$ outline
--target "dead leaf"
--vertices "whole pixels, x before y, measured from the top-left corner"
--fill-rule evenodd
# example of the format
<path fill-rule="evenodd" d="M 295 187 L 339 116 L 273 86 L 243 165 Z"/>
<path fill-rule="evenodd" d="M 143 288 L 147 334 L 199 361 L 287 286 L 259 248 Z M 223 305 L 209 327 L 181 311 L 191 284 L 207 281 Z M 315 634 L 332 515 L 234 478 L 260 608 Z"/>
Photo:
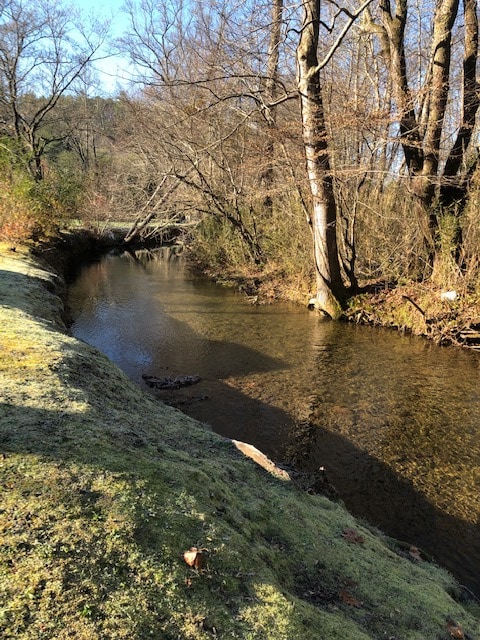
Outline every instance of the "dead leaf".
<path fill-rule="evenodd" d="M 350 594 L 347 590 L 342 590 L 339 592 L 339 596 L 344 603 L 355 607 L 360 608 L 362 603 L 356 598 Z"/>
<path fill-rule="evenodd" d="M 411 546 L 409 550 L 409 555 L 416 560 L 420 561 L 422 560 L 421 553 L 420 549 L 414 546 Z"/>
<path fill-rule="evenodd" d="M 447 621 L 447 630 L 449 631 L 451 638 L 464 639 L 465 635 L 461 626 L 462 625 L 457 625 L 453 620 L 449 619 Z"/>
<path fill-rule="evenodd" d="M 409 550 L 409 555 L 416 560 L 420 561 L 422 560 L 421 551 L 420 549 L 414 546 L 411 546 Z"/>
<path fill-rule="evenodd" d="M 207 550 L 202 548 L 200 549 L 196 547 L 191 547 L 189 550 L 184 552 L 183 557 L 186 564 L 199 570 L 203 568 L 204 566 L 207 553 Z"/>
<path fill-rule="evenodd" d="M 349 528 L 345 528 L 342 534 L 342 535 L 347 541 L 351 543 L 362 544 L 364 543 L 364 537 L 359 534 L 355 529 Z"/>

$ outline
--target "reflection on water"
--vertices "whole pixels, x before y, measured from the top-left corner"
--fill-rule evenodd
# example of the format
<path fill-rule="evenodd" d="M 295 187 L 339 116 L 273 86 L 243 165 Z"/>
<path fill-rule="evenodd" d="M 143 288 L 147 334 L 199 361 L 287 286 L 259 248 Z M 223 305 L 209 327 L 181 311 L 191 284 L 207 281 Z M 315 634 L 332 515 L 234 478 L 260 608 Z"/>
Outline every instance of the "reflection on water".
<path fill-rule="evenodd" d="M 142 386 L 142 374 L 164 377 L 197 374 L 203 378 L 199 384 L 172 392 L 156 391 L 157 395 L 212 426 L 218 433 L 253 443 L 278 461 L 289 455 L 305 468 L 323 466 L 349 508 L 390 534 L 426 550 L 455 573 L 466 584 L 480 593 L 480 436 L 479 357 L 476 353 L 439 348 L 424 341 L 391 332 L 322 321 L 314 314 L 292 305 L 252 306 L 243 297 L 186 273 L 182 263 L 165 251 L 153 259 L 146 253 L 140 261 L 128 256 L 109 257 L 84 269 L 70 289 L 69 302 L 74 320 L 72 333 L 100 349 Z"/>

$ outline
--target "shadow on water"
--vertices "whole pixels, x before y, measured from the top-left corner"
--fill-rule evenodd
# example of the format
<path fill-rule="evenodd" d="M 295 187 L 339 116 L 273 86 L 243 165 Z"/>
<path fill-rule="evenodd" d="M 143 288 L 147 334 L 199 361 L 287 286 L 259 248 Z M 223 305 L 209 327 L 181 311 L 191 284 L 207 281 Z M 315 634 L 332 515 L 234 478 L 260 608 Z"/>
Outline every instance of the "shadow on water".
<path fill-rule="evenodd" d="M 291 455 L 297 466 L 308 471 L 324 465 L 332 483 L 350 511 L 377 526 L 391 536 L 423 549 L 451 571 L 466 585 L 480 595 L 480 460 L 478 430 L 478 393 L 476 389 L 479 362 L 474 354 L 447 350 L 414 338 L 400 339 L 394 334 L 332 324 L 317 337 L 316 374 L 311 394 L 292 432 Z M 375 348 L 377 340 L 389 349 Z M 471 386 L 465 384 L 465 376 L 471 376 Z"/>
<path fill-rule="evenodd" d="M 162 260 L 140 268 L 127 259 L 109 259 L 84 271 L 70 291 L 74 334 L 100 349 L 141 385 L 143 373 L 161 377 L 196 374 L 202 377 L 200 384 L 170 392 L 155 392 L 159 397 L 213 427 L 220 434 L 252 443 L 278 461 L 288 456 L 306 471 L 323 466 L 349 509 L 396 538 L 423 549 L 456 575 L 461 582 L 480 594 L 479 447 L 480 401 L 477 390 L 479 361 L 464 353 L 441 350 L 420 340 L 400 337 L 391 333 L 324 322 L 298 308 L 249 306 L 242 297 L 190 276 L 175 264 Z M 471 378 L 472 384 L 465 389 L 465 379 Z"/>
<path fill-rule="evenodd" d="M 288 435 L 292 428 L 292 418 L 279 408 L 267 404 L 260 399 L 246 395 L 243 391 L 229 383 L 230 377 L 239 378 L 254 377 L 260 374 L 269 375 L 284 368 L 282 361 L 268 356 L 238 343 L 208 340 L 189 330 L 188 325 L 177 320 L 171 320 L 176 335 L 182 335 L 182 341 L 188 354 L 188 364 L 182 353 L 173 354 L 167 367 L 155 358 L 145 369 L 147 375 L 154 375 L 167 378 L 175 376 L 182 372 L 200 375 L 200 382 L 191 386 L 168 390 L 148 390 L 165 403 L 180 409 L 192 417 L 211 426 L 215 432 L 227 437 L 244 441 L 254 445 L 277 460 L 283 456 L 283 448 Z M 143 381 L 138 381 L 144 386 Z"/>
<path fill-rule="evenodd" d="M 477 514 L 473 513 L 474 521 L 469 521 L 449 514 L 439 508 L 414 486 L 413 481 L 398 474 L 389 466 L 360 448 L 347 439 L 324 428 L 303 425 L 303 433 L 297 433 L 298 443 L 303 441 L 303 449 L 295 457 L 298 467 L 304 470 L 318 469 L 319 461 L 326 468 L 328 477 L 350 512 L 377 527 L 388 535 L 412 546 L 418 547 L 455 575 L 457 579 L 480 597 L 480 522 Z"/>

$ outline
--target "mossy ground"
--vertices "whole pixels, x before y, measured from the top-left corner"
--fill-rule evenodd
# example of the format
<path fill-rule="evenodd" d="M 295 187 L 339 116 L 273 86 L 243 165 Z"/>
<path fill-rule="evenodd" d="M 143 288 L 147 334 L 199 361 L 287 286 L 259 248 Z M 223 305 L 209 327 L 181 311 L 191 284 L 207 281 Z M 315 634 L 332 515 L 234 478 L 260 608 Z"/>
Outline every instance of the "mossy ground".
<path fill-rule="evenodd" d="M 20 250 L 14 253 L 0 249 L 0 372 L 2 377 L 0 419 L 0 536 L 0 634 L 7 639 L 187 639 L 226 638 L 286 640 L 393 638 L 404 640 L 432 640 L 451 637 L 446 625 L 449 615 L 472 638 L 480 637 L 480 622 L 455 600 L 456 586 L 451 576 L 433 565 L 399 555 L 386 538 L 357 523 L 345 509 L 323 497 L 308 495 L 245 458 L 232 444 L 181 413 L 148 397 L 101 354 L 65 333 L 60 320 L 61 300 L 55 295 L 56 277 Z M 208 560 L 202 569 L 192 569 L 183 561 L 183 552 L 193 546 L 208 549 Z M 341 534 L 353 528 L 364 541 L 353 542 Z"/>

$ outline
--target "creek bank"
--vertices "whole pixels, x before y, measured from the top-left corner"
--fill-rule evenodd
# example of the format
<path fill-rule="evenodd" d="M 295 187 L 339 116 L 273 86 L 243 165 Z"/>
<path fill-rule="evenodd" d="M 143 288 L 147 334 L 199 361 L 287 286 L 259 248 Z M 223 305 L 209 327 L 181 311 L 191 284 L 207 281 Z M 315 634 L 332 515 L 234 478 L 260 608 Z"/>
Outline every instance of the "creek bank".
<path fill-rule="evenodd" d="M 82 228 L 63 232 L 53 239 L 37 244 L 32 249 L 32 254 L 50 265 L 57 273 L 61 273 L 65 279 L 69 279 L 71 274 L 81 265 L 88 261 L 99 259 L 104 254 L 121 246 L 121 237 L 110 233 L 99 234 L 87 229 Z"/>
<path fill-rule="evenodd" d="M 287 301 L 302 305 L 306 305 L 311 295 L 311 290 L 309 286 L 309 277 L 301 273 L 289 274 L 275 265 L 266 265 L 255 269 L 248 265 L 231 267 L 227 264 L 223 265 L 222 269 L 214 268 L 197 258 L 194 247 L 192 251 L 187 249 L 186 256 L 189 266 L 194 273 L 200 274 L 219 285 L 232 288 L 245 295 L 252 304 L 271 304 L 277 301 Z"/>
<path fill-rule="evenodd" d="M 61 279 L 27 252 L 0 250 L 2 404 L 0 415 L 1 470 L 0 527 L 2 535 L 0 589 L 5 604 L 0 626 L 4 638 L 144 639 L 151 637 L 196 639 L 229 638 L 292 640 L 391 638 L 423 640 L 454 637 L 451 631 L 463 629 L 464 637 L 480 638 L 480 624 L 471 607 L 459 602 L 462 592 L 450 575 L 354 519 L 343 507 L 322 496 L 307 495 L 272 469 L 260 468 L 242 455 L 232 443 L 179 412 L 158 402 L 143 392 L 98 351 L 66 334 L 61 321 Z M 209 550 L 206 567 L 195 570 L 186 564 L 182 555 L 193 547 Z"/>
<path fill-rule="evenodd" d="M 440 345 L 451 345 L 477 349 L 480 348 L 480 300 L 477 294 L 460 289 L 447 292 L 431 282 L 426 282 L 392 286 L 379 284 L 366 287 L 366 292 L 351 298 L 344 319 L 356 323 L 390 328 L 428 338 Z"/>
<path fill-rule="evenodd" d="M 340 320 L 376 327 L 390 328 L 405 333 L 409 333 L 431 339 L 437 344 L 445 346 L 450 345 L 480 350 L 480 296 L 461 287 L 456 290 L 447 292 L 431 281 L 398 285 L 382 282 L 367 283 L 361 288 L 362 292 L 351 296 Z M 290 301 L 298 304 L 307 305 L 311 292 L 308 288 L 308 283 L 286 278 L 284 273 L 273 270 L 265 272 L 239 274 L 227 272 L 220 274 L 192 262 L 195 267 L 209 278 L 219 284 L 233 287 L 245 295 L 252 304 L 270 304 L 278 300 Z"/>

